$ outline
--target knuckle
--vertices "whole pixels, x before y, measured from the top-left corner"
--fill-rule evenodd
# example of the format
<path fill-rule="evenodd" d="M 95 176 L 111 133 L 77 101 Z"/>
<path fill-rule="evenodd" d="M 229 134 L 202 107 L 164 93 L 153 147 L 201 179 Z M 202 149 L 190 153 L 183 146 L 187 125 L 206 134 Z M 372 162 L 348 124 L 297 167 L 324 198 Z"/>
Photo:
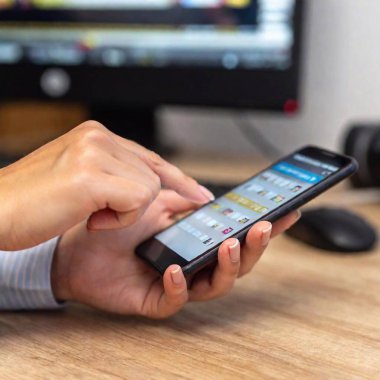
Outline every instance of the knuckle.
<path fill-rule="evenodd" d="M 77 127 L 79 129 L 93 128 L 96 129 L 102 129 L 106 130 L 106 127 L 102 124 L 99 122 L 95 120 L 88 120 L 84 122 Z"/>
<path fill-rule="evenodd" d="M 227 273 L 228 277 L 231 278 L 235 279 L 237 276 L 239 272 L 240 264 L 240 262 L 236 262 L 238 263 L 233 263 L 229 269 Z"/>
<path fill-rule="evenodd" d="M 181 170 L 175 166 L 173 166 L 172 172 L 172 176 L 176 178 L 176 190 L 180 192 L 183 192 L 190 188 L 194 188 L 197 184 L 197 182 L 192 178 L 188 176 Z"/>
<path fill-rule="evenodd" d="M 175 166 L 172 167 L 174 168 L 173 170 L 176 175 L 181 181 L 188 182 L 192 182 L 196 183 L 196 181 L 192 178 L 185 174 L 182 170 Z"/>
<path fill-rule="evenodd" d="M 110 137 L 105 129 L 99 128 L 95 126 L 89 126 L 82 129 L 80 135 L 79 142 L 85 144 L 85 145 L 90 144 L 99 143 L 103 143 L 107 141 L 110 141 Z"/>
<path fill-rule="evenodd" d="M 176 169 L 178 170 L 176 175 L 178 179 L 177 184 L 178 182 L 178 190 L 181 191 L 185 191 L 190 188 L 195 189 L 198 185 L 195 179 L 187 175 L 179 169 L 177 167 Z"/>
<path fill-rule="evenodd" d="M 137 207 L 140 208 L 147 206 L 154 199 L 152 190 L 147 186 L 140 186 L 136 192 L 134 201 Z"/>
<path fill-rule="evenodd" d="M 160 155 L 153 151 L 148 151 L 148 157 L 150 161 L 155 168 L 158 168 L 163 166 L 165 162 L 163 158 Z"/>
<path fill-rule="evenodd" d="M 111 139 L 105 131 L 92 127 L 84 127 L 80 132 L 77 138 L 69 147 L 68 151 L 72 160 L 74 165 L 77 165 L 81 168 L 96 161 L 99 157 L 103 149 L 104 144 L 108 141 L 112 141 Z"/>

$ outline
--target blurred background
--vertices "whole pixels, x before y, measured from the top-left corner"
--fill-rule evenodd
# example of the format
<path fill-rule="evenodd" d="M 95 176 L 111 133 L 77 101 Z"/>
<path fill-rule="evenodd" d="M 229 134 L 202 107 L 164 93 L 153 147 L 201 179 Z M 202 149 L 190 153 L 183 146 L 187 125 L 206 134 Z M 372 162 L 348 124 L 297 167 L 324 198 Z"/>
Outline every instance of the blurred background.
<path fill-rule="evenodd" d="M 347 0 L 312 0 L 307 2 L 307 11 L 304 32 L 301 89 L 301 106 L 299 114 L 285 118 L 281 115 L 259 112 L 250 113 L 251 121 L 264 133 L 266 138 L 285 152 L 307 143 L 313 143 L 335 149 L 341 148 L 342 140 L 345 130 L 350 123 L 357 121 L 378 122 L 380 114 L 380 75 L 380 47 L 375 41 L 380 32 L 380 2 Z M 237 131 L 234 121 L 235 112 L 213 112 L 198 110 L 171 109 L 164 112 L 166 124 L 165 132 L 167 137 L 189 149 L 217 150 L 236 153 L 252 153 L 253 146 Z"/>
<path fill-rule="evenodd" d="M 302 15 L 295 21 L 303 26 L 298 30 L 301 60 L 294 56 L 288 65 L 297 64 L 297 78 L 291 73 L 291 80 L 271 82 L 270 91 L 265 90 L 265 82 L 256 81 L 260 75 L 242 77 L 241 99 L 233 100 L 236 96 L 230 88 L 235 79 L 218 72 L 216 90 L 226 94 L 222 101 L 213 98 L 213 93 L 204 99 L 201 95 L 207 75 L 196 78 L 197 73 L 205 69 L 209 73 L 213 68 L 195 64 L 182 76 L 164 67 L 163 81 L 157 81 L 156 75 L 142 73 L 140 85 L 153 92 L 171 93 L 168 99 L 142 94 L 135 95 L 138 107 L 154 106 L 158 121 L 158 139 L 166 146 L 192 153 L 219 153 L 231 155 L 246 155 L 262 153 L 255 143 L 256 132 L 278 151 L 285 153 L 303 144 L 312 143 L 335 149 L 340 148 L 345 130 L 352 121 L 377 122 L 380 110 L 380 97 L 377 92 L 380 87 L 380 47 L 374 43 L 379 32 L 380 3 L 369 0 L 311 0 L 294 2 L 303 3 Z M 73 63 L 48 62 L 42 51 L 35 52 L 34 62 L 12 58 L 12 46 L 9 42 L 36 47 L 54 29 L 64 24 L 63 37 L 75 23 L 83 28 L 98 25 L 99 21 L 87 15 L 108 6 L 105 16 L 116 25 L 134 25 L 134 20 L 115 19 L 109 4 L 119 8 L 126 5 L 135 12 L 137 3 L 142 20 L 148 24 L 153 20 L 145 15 L 160 4 L 164 7 L 174 6 L 170 1 L 146 1 L 146 10 L 142 10 L 144 2 L 125 1 L 107 2 L 65 1 L 20 1 L 2 0 L 0 4 L 0 98 L 0 150 L 3 154 L 20 155 L 94 115 L 88 104 L 93 108 L 105 102 L 87 96 L 93 89 L 56 94 L 48 94 L 41 89 L 41 77 L 48 67 L 63 67 L 70 77 L 73 72 Z M 220 22 L 216 27 L 236 30 L 239 26 L 246 27 L 251 22 L 238 13 L 247 8 L 260 13 L 260 7 L 271 7 L 275 10 L 289 8 L 292 13 L 296 5 L 292 1 L 282 0 L 221 2 L 204 0 L 181 2 L 181 7 L 187 11 L 214 9 L 210 22 L 202 20 L 202 32 L 209 31 L 209 24 Z M 295 101 L 298 112 L 281 112 L 278 99 L 271 104 L 270 96 L 284 90 L 283 101 Z M 102 71 L 93 72 L 91 77 L 95 86 L 105 93 L 112 93 L 112 76 L 102 82 L 97 76 L 105 76 Z M 176 101 L 173 83 L 178 78 L 188 96 Z M 256 67 L 234 67 L 235 54 L 230 54 L 230 63 L 235 71 L 261 71 Z M 127 81 L 124 93 L 129 94 L 125 106 L 136 105 L 132 100 L 134 90 Z M 71 79 L 71 86 L 88 86 L 88 82 L 74 83 L 79 74 L 75 72 Z M 262 92 L 265 103 L 249 102 L 252 93 L 255 99 Z M 44 37 L 30 35 L 30 30 L 40 30 L 41 24 Z M 249 139 L 242 130 L 242 121 L 245 129 L 253 128 Z M 215 17 L 216 7 L 226 11 L 224 15 Z M 124 107 L 121 96 L 110 100 Z M 182 23 L 177 17 L 168 20 L 177 26 Z M 140 134 L 152 133 L 140 125 Z M 116 67 L 118 56 L 114 51 L 114 63 Z M 196 82 L 186 83 L 185 76 Z M 188 31 L 191 21 L 185 20 Z M 197 83 L 203 83 L 202 88 L 197 88 Z M 275 70 L 268 66 L 264 71 Z M 118 66 L 117 72 L 125 69 Z"/>

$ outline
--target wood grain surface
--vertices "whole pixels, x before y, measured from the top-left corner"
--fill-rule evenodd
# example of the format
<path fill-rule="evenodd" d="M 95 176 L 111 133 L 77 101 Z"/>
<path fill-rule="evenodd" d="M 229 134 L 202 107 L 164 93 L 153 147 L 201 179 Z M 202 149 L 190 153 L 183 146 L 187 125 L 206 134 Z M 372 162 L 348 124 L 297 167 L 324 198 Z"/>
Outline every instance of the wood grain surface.
<path fill-rule="evenodd" d="M 274 240 L 252 273 L 240 280 L 229 296 L 209 303 L 189 303 L 181 313 L 165 321 L 154 321 L 136 317 L 111 315 L 79 305 L 71 305 L 61 311 L 0 313 L 0 379 L 9 380 L 34 379 L 238 379 L 380 379 L 380 249 L 371 253 L 345 256 L 316 250 L 282 236 Z M 216 159 L 198 160 L 179 159 L 178 163 L 189 172 L 205 177 L 222 180 L 244 178 L 250 174 L 253 163 Z M 380 203 L 353 205 L 349 207 L 368 217 L 375 225 L 380 226 Z M 317 202 L 344 202 L 346 191 L 341 188 Z"/>

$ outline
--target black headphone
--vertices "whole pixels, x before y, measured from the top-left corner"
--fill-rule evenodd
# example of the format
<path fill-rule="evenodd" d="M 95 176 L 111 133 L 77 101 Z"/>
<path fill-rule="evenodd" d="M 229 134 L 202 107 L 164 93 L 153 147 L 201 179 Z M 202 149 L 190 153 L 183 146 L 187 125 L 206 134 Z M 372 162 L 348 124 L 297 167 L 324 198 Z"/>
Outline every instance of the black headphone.
<path fill-rule="evenodd" d="M 380 187 L 380 125 L 356 125 L 350 128 L 345 138 L 344 147 L 344 152 L 348 155 L 352 156 L 359 162 L 359 170 L 351 178 L 352 184 L 356 187 Z"/>

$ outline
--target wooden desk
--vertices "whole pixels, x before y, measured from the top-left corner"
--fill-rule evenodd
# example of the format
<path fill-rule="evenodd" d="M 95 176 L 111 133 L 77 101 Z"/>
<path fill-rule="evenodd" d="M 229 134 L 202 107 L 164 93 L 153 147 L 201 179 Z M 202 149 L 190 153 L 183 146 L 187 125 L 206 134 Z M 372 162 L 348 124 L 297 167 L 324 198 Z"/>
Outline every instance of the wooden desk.
<path fill-rule="evenodd" d="M 17 313 L 0 313 L 0 379 L 193 379 L 378 379 L 380 371 L 380 251 L 361 255 L 343 256 L 326 253 L 305 247 L 285 237 L 279 237 L 274 241 L 252 273 L 239 281 L 230 295 L 223 299 L 206 303 L 189 304 L 180 314 L 166 321 L 152 321 L 135 317 L 115 316 L 77 305 L 68 307 L 65 311 Z M 251 171 L 250 166 L 243 162 L 233 167 L 220 161 L 215 170 L 195 162 L 190 165 L 188 161 L 178 160 L 180 164 L 194 174 L 216 178 L 218 171 L 235 179 L 247 176 Z M 379 225 L 380 204 L 360 206 L 360 211 Z M 341 192 L 333 195 L 339 200 Z"/>

